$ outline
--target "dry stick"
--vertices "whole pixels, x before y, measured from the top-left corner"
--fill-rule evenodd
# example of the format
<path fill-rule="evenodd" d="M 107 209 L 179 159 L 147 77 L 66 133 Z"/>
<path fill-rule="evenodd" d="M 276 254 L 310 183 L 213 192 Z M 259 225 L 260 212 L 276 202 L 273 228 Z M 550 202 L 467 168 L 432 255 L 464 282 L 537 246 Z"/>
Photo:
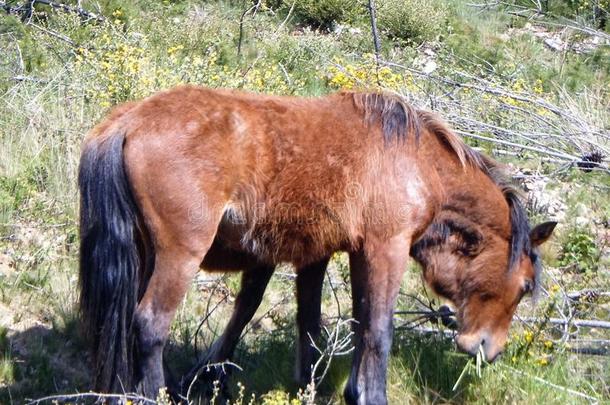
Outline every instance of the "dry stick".
<path fill-rule="evenodd" d="M 610 321 L 590 320 L 575 319 L 569 320 L 559 318 L 555 318 L 541 319 L 533 317 L 525 317 L 520 319 L 525 322 L 535 323 L 542 322 L 548 322 L 555 325 L 573 325 L 577 327 L 597 328 L 604 329 L 610 329 Z"/>
<path fill-rule="evenodd" d="M 47 0 L 33 0 L 32 5 L 36 4 L 36 3 L 48 5 L 55 9 L 60 10 L 66 12 L 74 13 L 79 15 L 90 19 L 94 19 L 100 22 L 106 21 L 104 17 L 95 14 L 79 7 L 73 7 L 65 4 Z"/>
<path fill-rule="evenodd" d="M 548 110 L 561 117 L 569 117 L 574 121 L 583 124 L 584 122 L 561 108 L 540 98 L 534 98 L 488 86 L 482 86 L 466 83 L 462 83 L 436 75 L 428 74 L 417 69 L 414 69 L 404 65 L 392 62 L 384 61 L 384 64 L 411 72 L 411 73 L 448 84 L 457 87 L 472 89 L 478 91 L 511 98 L 518 101 L 526 102 L 532 104 L 538 105 Z M 455 71 L 459 75 L 479 81 L 482 81 L 474 77 L 463 72 Z"/>
<path fill-rule="evenodd" d="M 384 61 L 386 65 L 403 69 L 419 76 L 424 76 L 442 83 L 448 84 L 455 87 L 471 89 L 492 94 L 497 96 L 506 97 L 519 101 L 539 106 L 553 113 L 559 117 L 566 119 L 582 129 L 584 133 L 604 136 L 600 131 L 592 131 L 589 127 L 588 123 L 577 117 L 568 111 L 562 109 L 557 106 L 546 101 L 540 98 L 534 98 L 526 95 L 514 93 L 484 85 L 478 85 L 466 83 L 460 83 L 453 80 L 433 75 L 427 74 L 421 71 L 400 64 Z M 455 72 L 461 76 L 481 82 L 481 80 L 477 78 L 462 72 Z M 560 157 L 574 161 L 580 159 L 566 154 Z M 586 142 L 595 146 L 600 147 L 598 144 L 587 138 Z M 546 151 L 534 150 L 538 152 L 544 153 Z"/>
<path fill-rule="evenodd" d="M 376 72 L 377 84 L 381 85 L 380 81 L 379 72 L 380 56 L 381 48 L 376 19 L 376 6 L 374 0 L 369 0 L 368 5 L 370 15 L 371 27 L 372 32 L 375 51 L 376 68 Z"/>
<path fill-rule="evenodd" d="M 610 321 L 593 320 L 585 319 L 570 319 L 570 320 L 558 318 L 545 318 L 545 319 L 533 317 L 515 317 L 514 320 L 520 320 L 524 322 L 535 323 L 546 322 L 557 325 L 561 325 L 570 324 L 579 327 L 610 329 Z M 423 310 L 419 311 L 395 311 L 394 315 L 401 315 L 410 314 L 423 316 L 431 319 L 440 317 L 444 315 L 447 316 L 455 315 L 453 312 L 445 312 L 430 310 Z M 421 317 L 417 317 L 418 320 Z"/>
<path fill-rule="evenodd" d="M 240 340 L 244 338 L 254 327 L 254 326 L 258 324 L 272 312 L 277 308 L 282 305 L 287 301 L 289 297 L 284 294 L 278 302 L 273 305 L 264 313 L 254 321 L 250 321 L 248 326 L 245 328 L 240 337 Z"/>
<path fill-rule="evenodd" d="M 434 75 L 428 74 L 416 69 L 410 68 L 404 65 L 391 62 L 383 61 L 385 65 L 399 68 L 420 76 L 435 80 L 441 83 L 448 84 L 457 88 L 466 88 L 499 96 L 509 97 L 515 100 L 524 102 L 542 107 L 560 117 L 576 124 L 578 127 L 587 129 L 583 133 L 599 136 L 606 136 L 602 132 L 589 130 L 589 124 L 565 110 L 540 98 L 535 98 L 491 87 L 487 85 L 477 85 L 457 82 L 453 80 Z M 455 131 L 464 135 L 509 146 L 516 147 L 560 158 L 573 164 L 581 162 L 580 158 L 570 154 L 561 152 L 555 152 L 529 146 L 472 134 L 461 131 Z M 478 82 L 482 80 L 462 72 L 456 72 L 460 75 L 474 80 Z M 596 169 L 606 172 L 610 172 L 610 168 L 599 165 Z M 336 63 L 330 62 L 343 72 L 348 73 L 344 67 Z M 356 78 L 356 82 L 362 82 Z"/>
<path fill-rule="evenodd" d="M 274 33 L 278 33 L 285 25 L 290 19 L 295 6 L 297 0 L 294 0 L 288 12 L 286 17 L 282 22 L 277 28 Z"/>
<path fill-rule="evenodd" d="M 216 363 L 210 363 L 203 366 L 198 369 L 189 384 L 186 395 L 187 396 L 182 398 L 188 402 L 186 403 L 191 403 L 189 400 L 192 390 L 198 378 L 203 370 L 209 371 L 209 370 L 217 367 L 221 367 L 223 371 L 226 375 L 225 366 L 229 366 L 234 367 L 241 371 L 243 371 L 242 367 L 237 364 L 227 360 L 227 361 Z"/>
<path fill-rule="evenodd" d="M 327 374 L 331 364 L 333 357 L 346 355 L 350 353 L 354 350 L 354 346 L 352 344 L 352 337 L 354 333 L 351 329 L 345 336 L 341 337 L 341 330 L 347 325 L 349 325 L 356 320 L 350 319 L 342 320 L 341 318 L 337 318 L 334 329 L 330 332 L 325 328 L 324 329 L 328 338 L 326 348 L 323 350 L 317 346 L 311 336 L 309 336 L 311 345 L 320 355 L 320 357 L 312 367 L 312 381 L 318 380 L 315 384 L 316 389 L 321 383 Z M 323 362 L 326 356 L 328 359 L 320 376 L 315 376 L 318 369 Z"/>
<path fill-rule="evenodd" d="M 243 31 L 244 23 L 246 15 L 252 11 L 256 13 L 262 2 L 262 0 L 258 0 L 258 2 L 247 9 L 243 12 L 240 18 L 239 27 L 238 47 L 237 51 L 237 55 L 240 56 L 241 54 L 241 49 L 243 37 Z"/>
<path fill-rule="evenodd" d="M 150 399 L 134 394 L 108 394 L 92 392 L 84 393 L 69 395 L 53 395 L 31 400 L 25 404 L 30 405 L 34 405 L 46 402 L 52 402 L 56 403 L 57 401 L 68 402 L 75 401 L 79 399 L 88 399 L 93 398 L 98 400 L 101 399 L 118 399 L 116 400 L 124 399 L 133 401 L 138 403 L 157 404 L 155 400 Z"/>
<path fill-rule="evenodd" d="M 591 289 L 585 289 L 585 290 L 569 292 L 565 295 L 569 298 L 573 300 L 577 300 L 581 297 L 610 297 L 610 291 L 602 291 Z"/>
<path fill-rule="evenodd" d="M 574 161 L 580 161 L 580 158 L 574 156 L 566 153 L 559 153 L 551 151 L 541 148 L 516 143 L 494 138 L 469 133 L 464 131 L 458 130 L 453 131 L 461 135 L 478 139 L 491 142 L 524 149 L 557 157 L 565 160 Z"/>
<path fill-rule="evenodd" d="M 56 32 L 52 30 L 47 29 L 43 27 L 33 23 L 29 23 L 28 25 L 30 25 L 48 34 L 49 35 L 61 40 L 71 45 L 72 46 L 76 46 L 76 43 L 73 41 L 68 37 L 62 34 Z"/>
<path fill-rule="evenodd" d="M 551 279 L 553 279 L 554 283 L 560 287 L 561 295 L 561 301 L 555 307 L 556 310 L 564 320 L 570 320 L 574 318 L 574 308 L 570 303 L 567 297 L 567 293 L 564 286 L 553 276 L 551 272 L 547 272 Z M 560 341 L 563 345 L 569 340 L 571 336 L 569 324 L 567 323 L 563 325 L 562 335 Z M 550 296 L 548 290 L 543 289 L 547 296 Z"/>
<path fill-rule="evenodd" d="M 457 117 L 453 118 L 453 121 L 449 115 L 448 120 L 457 123 L 462 123 L 462 125 L 477 126 L 485 128 L 493 132 L 497 132 L 507 134 L 505 135 L 520 137 L 527 141 L 535 144 L 542 148 L 559 153 L 565 153 L 560 150 L 547 146 L 543 143 L 526 135 L 522 133 L 505 128 L 501 127 L 491 124 L 479 121 L 470 118 L 464 117 Z"/>
<path fill-rule="evenodd" d="M 330 273 L 328 270 L 326 273 L 329 285 L 333 294 L 337 306 L 337 310 L 338 316 L 340 319 L 342 317 L 342 313 L 339 299 L 334 285 L 333 284 Z"/>
<path fill-rule="evenodd" d="M 196 354 L 198 351 L 198 346 L 197 348 L 198 340 L 198 336 L 204 324 L 221 304 L 225 302 L 228 299 L 229 295 L 228 293 L 224 295 L 222 299 L 217 302 L 211 310 L 207 312 L 204 318 L 199 323 L 194 335 L 194 350 Z"/>
<path fill-rule="evenodd" d="M 30 13 L 35 3 L 47 5 L 57 10 L 77 14 L 82 17 L 85 17 L 89 19 L 93 19 L 101 22 L 106 21 L 104 17 L 88 11 L 80 7 L 74 7 L 61 3 L 45 0 L 34 0 L 28 1 L 27 5 L 19 5 L 15 7 L 11 7 L 7 2 L 0 2 L 0 8 L 2 8 L 9 14 L 13 13 L 14 14 Z"/>
<path fill-rule="evenodd" d="M 569 18 L 554 15 L 547 11 L 537 10 L 529 16 L 513 12 L 512 15 L 530 19 L 540 24 L 564 28 L 570 28 L 582 32 L 591 36 L 596 36 L 610 41 L 610 35 L 603 31 L 592 28 Z M 527 7 L 514 5 L 508 2 L 501 2 L 501 4 L 515 8 L 519 8 L 523 11 L 533 11 Z M 558 21 L 557 22 L 551 21 L 546 21 L 539 18 L 546 16 L 554 18 Z"/>

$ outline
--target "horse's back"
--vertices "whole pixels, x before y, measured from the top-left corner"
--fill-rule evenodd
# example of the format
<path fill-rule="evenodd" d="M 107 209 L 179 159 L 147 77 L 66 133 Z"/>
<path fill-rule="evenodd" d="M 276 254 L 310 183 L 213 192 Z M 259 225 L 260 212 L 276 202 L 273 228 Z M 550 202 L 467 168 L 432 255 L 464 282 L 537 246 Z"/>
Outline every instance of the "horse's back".
<path fill-rule="evenodd" d="M 233 231 L 225 239 L 236 240 L 246 250 L 272 261 L 301 261 L 340 248 L 357 233 L 352 214 L 361 208 L 353 204 L 348 207 L 345 200 L 351 182 L 356 184 L 363 171 L 366 147 L 370 141 L 364 134 L 365 122 L 354 110 L 352 101 L 345 97 L 305 98 L 266 96 L 227 90 L 216 90 L 186 86 L 157 94 L 142 101 L 119 107 L 91 133 L 86 143 L 119 132 L 125 134 L 124 160 L 132 188 L 146 221 L 153 232 L 164 235 L 180 232 L 194 232 L 202 221 L 216 221 L 227 225 L 219 229 L 221 235 L 228 225 Z"/>

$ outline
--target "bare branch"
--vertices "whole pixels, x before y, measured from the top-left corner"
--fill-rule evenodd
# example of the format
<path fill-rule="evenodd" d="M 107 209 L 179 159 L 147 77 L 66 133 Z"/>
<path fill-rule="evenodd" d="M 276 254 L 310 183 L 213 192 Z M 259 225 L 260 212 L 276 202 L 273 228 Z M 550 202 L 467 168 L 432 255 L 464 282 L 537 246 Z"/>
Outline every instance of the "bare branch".
<path fill-rule="evenodd" d="M 95 20 L 99 22 L 105 21 L 104 17 L 98 14 L 91 12 L 80 7 L 75 7 L 65 4 L 48 0 L 31 0 L 25 5 L 20 5 L 12 6 L 7 2 L 0 2 L 0 7 L 4 9 L 9 14 L 18 14 L 22 15 L 31 14 L 34 4 L 43 4 L 64 12 L 73 13 L 90 20 Z"/>
<path fill-rule="evenodd" d="M 56 403 L 60 401 L 63 402 L 71 402 L 78 403 L 79 400 L 92 399 L 97 403 L 102 403 L 109 399 L 129 401 L 145 404 L 156 404 L 157 402 L 139 395 L 133 394 L 108 394 L 92 392 L 88 392 L 88 393 L 53 395 L 32 400 L 26 403 L 28 405 L 34 405 L 49 402 Z"/>
<path fill-rule="evenodd" d="M 376 7 L 375 0 L 368 0 L 368 7 L 370 15 L 371 29 L 372 34 L 373 38 L 375 52 L 376 68 L 377 84 L 380 85 L 379 71 L 380 59 L 381 48 L 379 36 L 377 27 L 376 12 Z"/>

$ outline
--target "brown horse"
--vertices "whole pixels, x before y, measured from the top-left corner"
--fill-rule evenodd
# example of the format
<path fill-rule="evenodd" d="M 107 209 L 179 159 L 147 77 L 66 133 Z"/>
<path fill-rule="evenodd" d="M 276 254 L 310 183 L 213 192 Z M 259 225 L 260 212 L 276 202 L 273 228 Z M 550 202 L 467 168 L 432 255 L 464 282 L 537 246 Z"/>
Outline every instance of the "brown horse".
<path fill-rule="evenodd" d="M 412 108 L 398 96 L 375 93 L 342 93 L 320 98 L 277 97 L 191 87 L 178 88 L 117 108 L 86 138 L 80 163 L 81 225 L 80 299 L 82 316 L 93 348 L 96 388 L 103 391 L 139 390 L 152 398 L 165 383 L 161 356 L 172 319 L 199 267 L 214 271 L 243 271 L 242 286 L 232 318 L 223 336 L 212 347 L 206 362 L 222 361 L 230 358 L 242 330 L 254 314 L 276 263 L 291 262 L 298 268 L 297 289 L 300 345 L 297 375 L 307 381 L 312 355 L 307 336 L 318 333 L 322 279 L 329 256 L 336 251 L 349 251 L 356 349 L 345 395 L 348 403 L 384 404 L 388 355 L 392 338 L 392 315 L 402 275 L 410 255 L 422 264 L 426 281 L 440 294 L 455 302 L 460 325 L 457 346 L 472 354 L 481 347 L 490 361 L 502 350 L 513 313 L 522 296 L 535 287 L 538 279 L 536 247 L 550 236 L 555 223 L 546 223 L 530 231 L 526 215 L 515 193 L 501 177 L 497 165 L 469 148 L 433 114 Z"/>

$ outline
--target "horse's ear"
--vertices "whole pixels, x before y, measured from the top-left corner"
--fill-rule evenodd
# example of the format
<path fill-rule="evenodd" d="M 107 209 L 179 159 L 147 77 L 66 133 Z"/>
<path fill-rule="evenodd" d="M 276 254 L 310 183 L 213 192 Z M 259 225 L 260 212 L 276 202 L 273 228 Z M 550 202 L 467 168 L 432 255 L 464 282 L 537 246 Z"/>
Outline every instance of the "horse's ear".
<path fill-rule="evenodd" d="M 534 227 L 530 232 L 530 241 L 533 246 L 538 246 L 547 241 L 550 237 L 553 231 L 557 224 L 557 222 L 553 221 L 548 221 L 550 222 L 545 222 Z"/>

